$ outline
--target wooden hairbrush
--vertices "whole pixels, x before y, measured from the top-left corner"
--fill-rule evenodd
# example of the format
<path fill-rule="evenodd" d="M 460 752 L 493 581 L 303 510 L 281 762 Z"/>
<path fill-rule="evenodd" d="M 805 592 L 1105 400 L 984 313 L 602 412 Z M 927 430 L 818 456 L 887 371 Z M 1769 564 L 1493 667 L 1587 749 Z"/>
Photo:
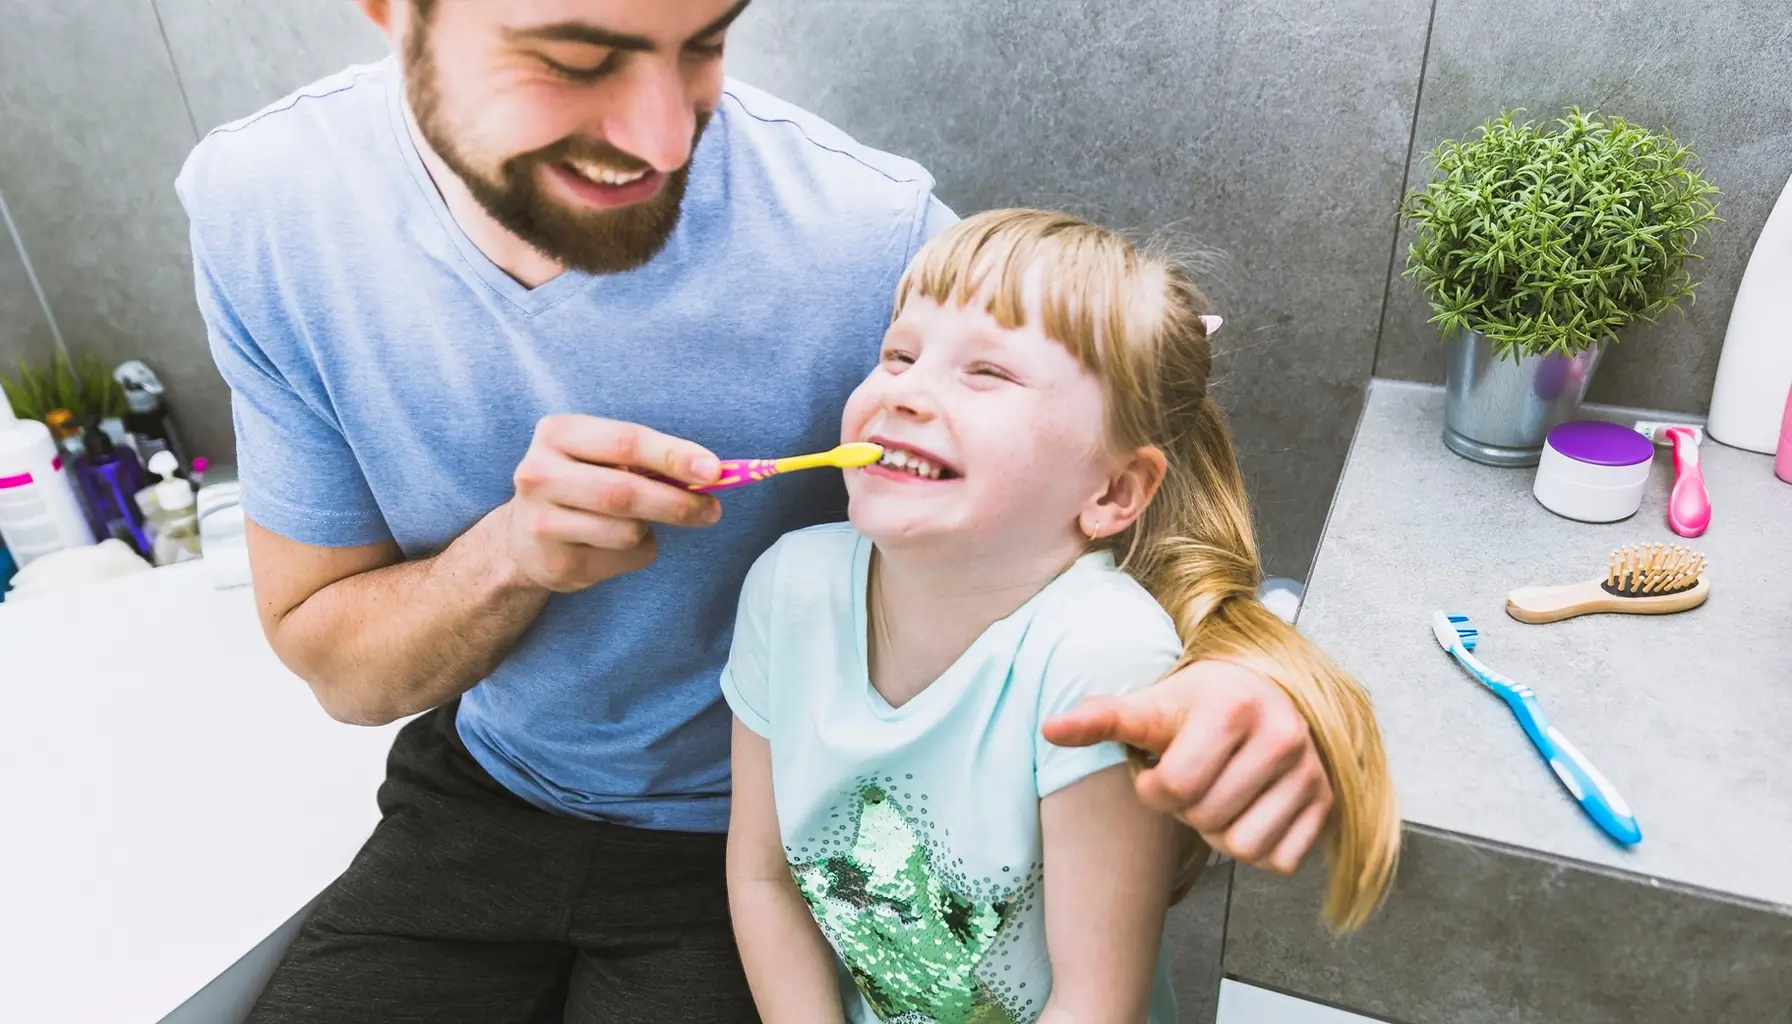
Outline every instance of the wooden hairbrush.
<path fill-rule="evenodd" d="M 1513 618 L 1525 623 L 1542 624 L 1595 613 L 1662 614 L 1682 611 L 1701 605 L 1708 598 L 1710 582 L 1703 574 L 1707 558 L 1678 545 L 1649 544 L 1624 546 L 1610 555 L 1607 577 L 1574 584 L 1521 588 L 1509 592 L 1506 611 Z"/>

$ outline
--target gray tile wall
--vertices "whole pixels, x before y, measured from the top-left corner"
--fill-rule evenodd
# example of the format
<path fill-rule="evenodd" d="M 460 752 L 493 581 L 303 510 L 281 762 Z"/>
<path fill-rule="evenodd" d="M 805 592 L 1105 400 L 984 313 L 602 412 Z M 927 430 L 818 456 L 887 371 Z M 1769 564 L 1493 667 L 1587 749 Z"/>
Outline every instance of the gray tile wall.
<path fill-rule="evenodd" d="M 1709 174 L 1724 188 L 1723 223 L 1708 244 L 1701 301 L 1688 314 L 1630 338 L 1601 370 L 1595 399 L 1702 412 L 1739 272 L 1792 160 L 1792 37 L 1779 0 L 1573 2 L 1468 0 L 1247 0 L 1090 0 L 869 3 L 858 0 L 756 0 L 734 39 L 731 71 L 818 111 L 868 142 L 920 158 L 938 176 L 941 194 L 961 212 L 1014 203 L 1055 205 L 1224 253 L 1207 277 L 1231 323 L 1222 335 L 1221 384 L 1258 506 L 1270 571 L 1304 576 L 1369 374 L 1437 380 L 1441 370 L 1422 300 L 1389 266 L 1398 244 L 1392 214 L 1403 188 L 1424 178 L 1419 156 L 1439 138 L 1464 133 L 1500 107 L 1522 105 L 1541 115 L 1575 101 L 1669 127 L 1700 150 Z M 229 454 L 228 399 L 212 368 L 193 307 L 182 216 L 168 183 L 200 131 L 249 112 L 318 75 L 382 53 L 383 42 L 343 0 L 0 0 L 0 180 L 69 345 L 115 358 L 142 354 L 166 376 L 184 426 L 207 453 Z M 49 337 L 9 246 L 0 244 L 0 354 L 44 351 Z"/>
<path fill-rule="evenodd" d="M 1207 867 L 1192 890 L 1181 903 L 1170 909 L 1164 941 L 1173 952 L 1171 969 L 1176 996 L 1179 1020 L 1193 1024 L 1213 1021 L 1217 1013 L 1229 895 L 1235 866 L 1230 860 Z"/>
<path fill-rule="evenodd" d="M 211 361 L 194 301 L 184 214 L 172 191 L 172 179 L 202 130 L 251 111 L 330 69 L 381 51 L 380 40 L 349 3 L 290 0 L 274 5 L 245 0 L 72 0 L 51 4 L 0 0 L 0 184 L 69 349 L 94 353 L 112 362 L 141 356 L 162 375 L 178 418 L 195 451 L 221 461 L 232 455 L 228 394 Z M 43 356 L 46 334 L 16 297 L 16 253 L 0 243 L 0 345 Z"/>
<path fill-rule="evenodd" d="M 54 337 L 45 308 L 32 288 L 23 254 L 0 218 L 0 371 L 10 374 L 20 358 L 34 362 L 48 358 L 54 350 Z M 4 204 L 4 193 L 0 191 L 0 204 Z"/>
<path fill-rule="evenodd" d="M 1440 139 L 1461 138 L 1503 107 L 1521 107 L 1537 119 L 1553 118 L 1571 104 L 1619 115 L 1653 128 L 1665 128 L 1699 154 L 1705 174 L 1722 190 L 1717 224 L 1692 272 L 1703 282 L 1693 306 L 1624 336 L 1599 369 L 1590 396 L 1595 401 L 1704 414 L 1731 305 L 1752 246 L 1792 169 L 1792 26 L 1782 0 L 1722 0 L 1694 5 L 1672 0 L 1575 0 L 1438 0 L 1421 101 L 1416 113 L 1416 145 L 1408 180 L 1415 186 L 1429 179 L 1423 154 Z M 1379 376 L 1441 382 L 1444 370 L 1428 305 L 1408 279 L 1391 282 L 1375 370 Z M 1398 253 L 1403 267 L 1407 242 L 1403 236 Z"/>
<path fill-rule="evenodd" d="M 354 4 L 340 0 L 153 0 L 161 18 L 168 50 L 179 73 L 195 126 L 202 132 L 242 117 L 312 81 L 355 63 L 377 60 L 388 52 L 385 40 Z"/>
<path fill-rule="evenodd" d="M 8 143 L 0 149 L 0 183 L 69 348 L 115 361 L 142 354 L 169 377 L 171 394 L 184 403 L 220 401 L 222 386 L 208 373 L 185 258 L 185 226 L 168 184 L 195 138 L 153 9 L 147 2 L 85 2 L 46 4 L 7 0 L 0 12 L 7 27 L 0 39 L 0 129 Z M 211 450 L 228 441 L 215 430 L 195 429 L 201 448 Z"/>

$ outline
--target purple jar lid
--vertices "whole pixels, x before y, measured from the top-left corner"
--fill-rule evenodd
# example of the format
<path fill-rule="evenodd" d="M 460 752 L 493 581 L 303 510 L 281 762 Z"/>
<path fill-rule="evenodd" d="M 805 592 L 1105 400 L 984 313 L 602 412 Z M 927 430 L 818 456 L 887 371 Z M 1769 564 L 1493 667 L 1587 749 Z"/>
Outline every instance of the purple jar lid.
<path fill-rule="evenodd" d="M 1556 426 L 1547 436 L 1547 444 L 1562 454 L 1578 462 L 1604 466 L 1629 466 L 1648 461 L 1654 457 L 1654 444 L 1635 430 L 1613 423 L 1601 421 L 1573 421 Z"/>

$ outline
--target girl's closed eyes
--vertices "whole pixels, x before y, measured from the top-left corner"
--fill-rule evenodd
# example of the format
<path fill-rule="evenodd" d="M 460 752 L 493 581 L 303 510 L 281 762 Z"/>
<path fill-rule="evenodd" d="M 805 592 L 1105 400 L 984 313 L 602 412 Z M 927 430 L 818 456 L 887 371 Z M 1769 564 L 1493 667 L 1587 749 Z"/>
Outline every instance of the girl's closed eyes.
<path fill-rule="evenodd" d="M 997 365 L 985 363 L 971 365 L 967 372 L 972 376 L 1009 384 L 1020 384 L 1019 380 L 1013 372 Z"/>
<path fill-rule="evenodd" d="M 1024 384 L 1021 373 L 1008 365 L 987 361 L 974 361 L 965 365 L 961 371 L 965 376 L 1010 384 Z M 881 360 L 884 369 L 891 373 L 901 373 L 916 363 L 918 358 L 915 352 L 906 348 L 885 348 Z"/>

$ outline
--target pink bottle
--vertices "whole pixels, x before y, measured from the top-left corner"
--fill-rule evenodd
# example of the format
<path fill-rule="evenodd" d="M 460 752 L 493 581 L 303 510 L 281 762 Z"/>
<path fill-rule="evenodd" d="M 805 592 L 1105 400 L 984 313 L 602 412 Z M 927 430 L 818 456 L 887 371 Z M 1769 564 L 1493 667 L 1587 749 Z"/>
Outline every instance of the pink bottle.
<path fill-rule="evenodd" d="M 1775 472 L 1779 479 L 1792 484 L 1792 392 L 1789 392 L 1787 402 L 1782 420 L 1775 461 Z"/>

